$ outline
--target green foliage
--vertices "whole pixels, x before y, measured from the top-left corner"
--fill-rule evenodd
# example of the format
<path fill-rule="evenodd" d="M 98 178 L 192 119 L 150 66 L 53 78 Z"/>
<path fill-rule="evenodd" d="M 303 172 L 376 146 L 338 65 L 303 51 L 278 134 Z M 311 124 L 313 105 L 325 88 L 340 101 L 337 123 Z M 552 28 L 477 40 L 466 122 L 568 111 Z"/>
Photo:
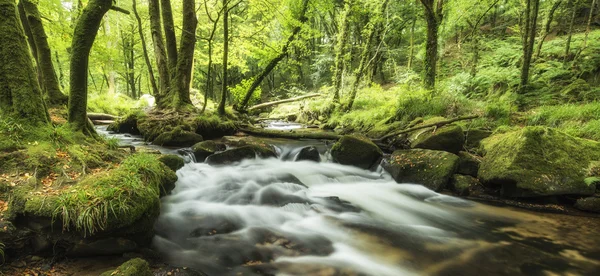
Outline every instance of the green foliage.
<path fill-rule="evenodd" d="M 230 89 L 231 100 L 233 104 L 240 104 L 243 100 L 248 90 L 254 81 L 253 77 L 249 79 L 244 79 L 241 83 Z M 262 90 L 261 90 L 260 85 L 254 92 L 249 102 L 249 106 L 253 105 L 260 101 L 261 97 Z"/>
<path fill-rule="evenodd" d="M 88 111 L 96 113 L 104 113 L 121 116 L 127 114 L 128 112 L 139 104 L 138 101 L 133 100 L 127 96 L 122 94 L 108 93 L 98 94 L 88 96 Z"/>
<path fill-rule="evenodd" d="M 573 136 L 590 139 L 600 140 L 600 103 L 595 102 L 587 104 L 568 104 L 553 106 L 544 106 L 531 110 L 526 118 L 529 125 L 543 125 L 557 128 Z"/>

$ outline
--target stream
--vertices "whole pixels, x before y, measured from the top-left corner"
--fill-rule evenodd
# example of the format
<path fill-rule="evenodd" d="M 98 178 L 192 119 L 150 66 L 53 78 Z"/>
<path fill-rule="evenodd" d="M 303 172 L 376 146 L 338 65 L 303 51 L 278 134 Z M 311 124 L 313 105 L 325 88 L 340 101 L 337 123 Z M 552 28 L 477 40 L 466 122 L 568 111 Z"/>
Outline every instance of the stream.
<path fill-rule="evenodd" d="M 420 185 L 396 183 L 384 169 L 369 171 L 330 162 L 328 156 L 329 145 L 316 141 L 294 141 L 273 139 L 266 141 L 277 147 L 280 158 L 247 160 L 234 165 L 220 166 L 189 162 L 177 172 L 178 180 L 172 193 L 162 199 L 161 214 L 155 225 L 156 235 L 152 246 L 172 265 L 195 268 L 209 275 L 370 275 L 379 276 L 412 275 L 600 275 L 600 219 L 547 213 L 537 213 L 509 207 L 495 207 L 433 192 Z M 307 145 L 316 145 L 322 156 L 322 162 L 293 161 L 299 149 Z M 110 134 L 100 127 L 99 132 L 118 139 L 125 144 L 141 145 L 140 137 Z M 155 147 L 166 153 L 172 153 L 178 150 Z"/>

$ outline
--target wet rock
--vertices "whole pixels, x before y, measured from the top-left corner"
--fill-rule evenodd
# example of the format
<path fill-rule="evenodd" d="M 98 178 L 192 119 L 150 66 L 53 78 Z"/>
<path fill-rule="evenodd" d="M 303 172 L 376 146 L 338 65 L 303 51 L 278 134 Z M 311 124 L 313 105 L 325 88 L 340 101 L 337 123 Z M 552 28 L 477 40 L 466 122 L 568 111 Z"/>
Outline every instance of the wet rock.
<path fill-rule="evenodd" d="M 435 191 L 439 191 L 446 187 L 451 177 L 457 169 L 459 161 L 459 157 L 454 154 L 442 151 L 438 151 L 422 149 L 413 149 L 411 150 L 400 150 L 394 151 L 390 157 L 383 162 L 383 166 L 392 176 L 398 183 L 405 183 L 420 184 Z"/>
<path fill-rule="evenodd" d="M 199 142 L 203 141 L 203 137 L 196 133 L 189 131 L 184 130 L 181 128 L 177 128 L 171 131 L 160 134 L 152 143 L 156 145 L 165 146 L 169 146 L 188 147 L 193 145 Z"/>
<path fill-rule="evenodd" d="M 229 164 L 241 161 L 245 159 L 264 158 L 276 157 L 276 153 L 272 146 L 266 145 L 247 145 L 238 148 L 227 150 L 223 152 L 217 153 L 210 156 L 206 159 L 206 163 L 213 165 L 220 165 Z"/>
<path fill-rule="evenodd" d="M 137 126 L 138 118 L 138 114 L 133 114 L 127 115 L 127 116 L 114 122 L 108 126 L 107 130 L 112 131 L 118 133 L 129 133 L 135 135 L 140 135 L 140 131 Z"/>
<path fill-rule="evenodd" d="M 124 263 L 115 270 L 105 272 L 100 275 L 103 276 L 151 276 L 155 275 L 151 272 L 148 262 L 144 260 L 139 258 L 135 258 Z"/>
<path fill-rule="evenodd" d="M 478 172 L 481 161 L 481 158 L 467 152 L 462 151 L 458 153 L 459 159 L 459 165 L 457 173 L 459 174 L 472 176 L 473 177 L 477 177 Z"/>
<path fill-rule="evenodd" d="M 196 125 L 195 132 L 200 135 L 206 139 L 213 139 L 220 138 L 227 135 L 232 135 L 237 131 L 237 127 L 233 121 L 225 120 L 219 117 L 215 116 L 207 117 L 201 116 L 196 119 L 194 123 Z"/>
<path fill-rule="evenodd" d="M 166 155 L 162 155 L 157 159 L 160 161 L 168 167 L 175 172 L 184 166 L 185 164 L 184 160 L 180 156 L 173 154 L 164 154 Z"/>
<path fill-rule="evenodd" d="M 410 139 L 412 148 L 420 148 L 425 149 L 447 151 L 456 154 L 463 149 L 465 139 L 462 128 L 459 125 L 447 125 L 440 128 L 429 128 L 421 130 L 418 130 L 412 133 Z M 424 124 L 434 123 L 427 120 Z"/>
<path fill-rule="evenodd" d="M 491 136 L 493 132 L 491 131 L 480 129 L 471 129 L 464 131 L 465 141 L 465 148 L 470 150 L 471 149 L 478 149 L 482 140 Z"/>
<path fill-rule="evenodd" d="M 83 241 L 83 240 L 76 244 L 67 252 L 67 256 L 78 257 L 103 256 L 115 255 L 119 255 L 124 253 L 133 251 L 137 249 L 137 244 L 130 240 L 122 238 L 108 238 L 104 239 L 90 242 Z"/>
<path fill-rule="evenodd" d="M 560 195 L 593 195 L 596 189 L 593 179 L 597 179 L 598 170 L 593 169 L 600 159 L 600 144 L 594 141 L 576 138 L 553 129 L 542 127 L 527 127 L 520 130 L 492 136 L 482 141 L 483 150 L 485 154 L 479 170 L 479 178 L 488 187 L 501 187 L 502 196 L 519 197 L 534 197 Z"/>
<path fill-rule="evenodd" d="M 309 146 L 301 149 L 295 158 L 295 161 L 301 161 L 306 160 L 311 161 L 320 162 L 321 160 L 319 152 L 317 148 L 313 146 Z"/>
<path fill-rule="evenodd" d="M 471 191 L 479 190 L 481 185 L 479 181 L 475 178 L 468 175 L 454 174 L 449 184 L 449 188 L 453 191 L 460 196 L 468 196 L 473 192 Z"/>
<path fill-rule="evenodd" d="M 197 163 L 198 162 L 204 162 L 207 157 L 217 152 L 223 151 L 227 150 L 225 144 L 217 142 L 211 140 L 207 140 L 196 144 L 192 147 L 192 151 L 195 157 Z"/>
<path fill-rule="evenodd" d="M 381 158 L 383 154 L 382 150 L 369 139 L 367 137 L 360 135 L 344 135 L 338 142 L 334 144 L 331 150 L 331 154 L 334 161 L 341 164 L 355 166 L 364 169 L 369 169 Z"/>
<path fill-rule="evenodd" d="M 593 212 L 600 213 L 600 197 L 588 197 L 586 198 L 578 199 L 575 204 L 575 207 L 580 210 Z"/>

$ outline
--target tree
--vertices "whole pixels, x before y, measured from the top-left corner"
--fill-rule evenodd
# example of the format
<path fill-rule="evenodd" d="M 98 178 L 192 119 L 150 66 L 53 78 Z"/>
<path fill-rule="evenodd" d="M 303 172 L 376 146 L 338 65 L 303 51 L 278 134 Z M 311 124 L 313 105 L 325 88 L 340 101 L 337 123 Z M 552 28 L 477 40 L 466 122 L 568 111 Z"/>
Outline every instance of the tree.
<path fill-rule="evenodd" d="M 17 118 L 25 118 L 30 122 L 34 124 L 49 124 L 49 117 L 33 67 L 31 54 L 28 50 L 23 28 L 20 23 L 17 14 L 17 8 L 14 0 L 0 0 L 0 44 L 0 113 Z"/>
<path fill-rule="evenodd" d="M 89 58 L 90 52 L 95 40 L 103 17 L 111 8 L 120 11 L 124 10 L 113 6 L 113 0 L 90 0 L 87 5 L 83 10 L 76 24 L 73 36 L 71 47 L 72 54 L 70 64 L 70 89 L 69 100 L 68 121 L 76 131 L 80 131 L 87 135 L 95 136 L 96 132 L 87 117 L 88 74 Z"/>
<path fill-rule="evenodd" d="M 24 12 L 26 13 L 27 24 L 31 32 L 33 44 L 32 47 L 37 50 L 33 52 L 36 56 L 36 59 L 41 77 L 41 87 L 47 96 L 50 104 L 57 105 L 62 105 L 67 103 L 68 97 L 62 93 L 60 87 L 54 66 L 52 60 L 52 52 L 47 40 L 47 36 L 42 23 L 40 14 L 38 10 L 37 5 L 30 0 L 21 0 Z"/>
<path fill-rule="evenodd" d="M 203 113 L 206 108 L 210 91 L 212 95 L 214 83 L 213 72 L 213 45 L 215 36 L 217 29 L 218 24 L 223 11 L 223 8 L 217 12 L 216 18 L 214 18 L 209 11 L 208 6 L 208 1 L 204 0 L 204 6 L 207 17 L 212 25 L 212 27 L 209 32 L 209 35 L 206 39 L 208 46 L 208 61 L 206 77 L 206 81 L 204 99 L 202 110 Z"/>
<path fill-rule="evenodd" d="M 536 50 L 535 59 L 539 59 L 543 45 L 544 42 L 550 31 L 550 28 L 553 20 L 554 14 L 558 8 L 562 3 L 562 0 L 556 0 L 550 9 L 545 23 L 545 27 L 544 27 L 542 36 L 541 36 Z"/>
<path fill-rule="evenodd" d="M 159 82 L 159 95 L 155 95 L 157 102 L 161 99 L 159 98 L 168 91 L 169 87 L 170 79 L 170 75 L 167 60 L 167 56 L 163 38 L 161 26 L 160 11 L 160 7 L 159 0 L 149 0 L 148 5 L 151 28 L 152 39 L 154 47 L 154 53 L 158 69 L 160 81 Z"/>
<path fill-rule="evenodd" d="M 223 41 L 223 59 L 222 82 L 222 93 L 220 102 L 218 108 L 218 114 L 222 116 L 225 115 L 225 108 L 227 97 L 227 91 L 228 79 L 227 70 L 229 49 L 228 45 L 229 41 L 229 32 L 228 19 L 229 15 L 228 0 L 223 0 Z"/>
<path fill-rule="evenodd" d="M 537 28 L 537 21 L 539 8 L 539 4 L 540 0 L 526 0 L 526 6 L 525 11 L 523 15 L 523 22 L 522 27 L 523 31 L 522 36 L 523 34 L 523 58 L 521 70 L 519 90 L 519 94 L 524 94 L 527 90 L 528 85 L 529 81 L 530 67 Z"/>
<path fill-rule="evenodd" d="M 165 32 L 166 44 L 167 57 L 169 68 L 171 78 L 174 76 L 178 62 L 177 49 L 176 37 L 175 33 L 174 26 L 173 14 L 170 0 L 161 0 L 161 5 L 160 3 L 163 24 L 164 32 Z M 183 12 L 186 13 L 185 9 Z"/>
<path fill-rule="evenodd" d="M 443 18 L 443 9 L 445 1 L 443 0 L 420 0 L 425 9 L 425 18 L 427 25 L 427 30 L 426 53 L 424 67 L 424 85 L 426 89 L 433 90 L 435 89 L 437 63 L 438 59 L 438 30 Z"/>
<path fill-rule="evenodd" d="M 138 27 L 138 32 L 141 41 L 143 52 L 144 61 L 145 61 L 149 76 L 149 81 L 152 89 L 152 93 L 156 98 L 159 94 L 159 92 L 151 62 L 149 56 L 146 42 L 143 29 L 143 25 L 141 19 L 137 10 L 137 3 L 136 5 L 137 0 L 132 0 L 132 9 L 134 13 Z"/>
<path fill-rule="evenodd" d="M 335 50 L 335 59 L 333 83 L 334 90 L 333 93 L 333 103 L 339 103 L 340 99 L 339 93 L 342 85 L 343 73 L 344 73 L 346 56 L 345 50 L 349 35 L 349 31 L 348 30 L 350 21 L 349 19 L 349 15 L 352 8 L 352 0 L 345 0 L 344 3 L 344 9 L 341 14 L 339 22 L 340 28 L 337 36 L 337 40 Z"/>

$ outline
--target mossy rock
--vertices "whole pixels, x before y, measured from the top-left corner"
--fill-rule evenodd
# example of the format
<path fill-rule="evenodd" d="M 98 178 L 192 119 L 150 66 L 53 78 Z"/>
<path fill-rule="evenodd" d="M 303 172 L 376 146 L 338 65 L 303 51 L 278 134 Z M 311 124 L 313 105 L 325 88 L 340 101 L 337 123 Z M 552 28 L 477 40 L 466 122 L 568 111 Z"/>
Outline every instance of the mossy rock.
<path fill-rule="evenodd" d="M 207 140 L 196 144 L 192 147 L 192 152 L 195 156 L 196 162 L 204 162 L 208 156 L 209 156 L 218 152 L 224 151 L 227 149 L 226 148 L 225 144 L 211 140 Z"/>
<path fill-rule="evenodd" d="M 479 148 L 480 147 L 480 143 L 483 139 L 487 138 L 493 134 L 493 132 L 488 130 L 480 129 L 471 129 L 464 131 L 465 141 L 465 148 L 469 150 L 475 149 L 475 150 Z"/>
<path fill-rule="evenodd" d="M 166 155 L 162 155 L 157 159 L 160 161 L 168 167 L 175 172 L 180 169 L 185 165 L 185 162 L 183 158 L 177 155 L 173 154 L 164 154 Z"/>
<path fill-rule="evenodd" d="M 196 133 L 189 131 L 184 130 L 178 127 L 171 131 L 169 131 L 159 135 L 152 143 L 156 145 L 163 146 L 188 147 L 193 145 L 199 142 L 203 141 L 203 137 Z"/>
<path fill-rule="evenodd" d="M 295 157 L 294 161 L 309 161 L 320 162 L 321 160 L 320 154 L 317 148 L 313 146 L 309 146 L 302 148 Z"/>
<path fill-rule="evenodd" d="M 440 191 L 446 187 L 451 177 L 457 170 L 460 158 L 456 155 L 448 152 L 423 149 L 413 149 L 409 150 L 400 150 L 394 151 L 390 157 L 382 165 L 398 183 L 419 184 L 435 191 Z"/>
<path fill-rule="evenodd" d="M 108 126 L 107 130 L 112 131 L 118 133 L 129 133 L 135 135 L 140 135 L 141 133 L 137 126 L 138 122 L 138 116 L 140 116 L 136 113 L 132 113 L 114 122 Z"/>
<path fill-rule="evenodd" d="M 580 210 L 593 212 L 600 213 L 600 197 L 588 197 L 586 198 L 578 199 L 575 204 L 575 207 Z"/>
<path fill-rule="evenodd" d="M 593 169 L 596 160 L 600 160 L 600 144 L 594 141 L 576 138 L 551 128 L 535 126 L 537 127 L 526 127 L 520 130 L 492 136 L 482 141 L 482 150 L 485 154 L 478 175 L 480 179 L 487 186 L 502 188 L 502 195 L 512 197 L 532 197 L 562 195 L 593 195 L 596 189 L 595 182 L 589 180 L 599 176 Z"/>
<path fill-rule="evenodd" d="M 136 258 L 128 261 L 124 263 L 115 270 L 108 271 L 101 274 L 101 276 L 154 276 L 150 269 L 148 262 L 140 258 Z"/>
<path fill-rule="evenodd" d="M 239 162 L 245 159 L 264 158 L 274 158 L 277 156 L 275 151 L 272 146 L 266 145 L 247 145 L 237 148 L 228 150 L 218 153 L 214 154 L 210 156 L 206 159 L 206 163 L 213 165 L 221 165 L 230 164 L 234 163 Z"/>
<path fill-rule="evenodd" d="M 196 120 L 195 124 L 196 126 L 195 132 L 200 135 L 201 135 L 206 139 L 215 139 L 220 138 L 227 135 L 231 135 L 235 133 L 238 128 L 234 122 L 217 116 L 199 116 Z"/>
<path fill-rule="evenodd" d="M 364 169 L 369 169 L 381 158 L 383 154 L 382 150 L 367 137 L 360 135 L 345 135 L 335 143 L 331 149 L 331 155 L 334 161 L 341 164 L 355 166 Z"/>
<path fill-rule="evenodd" d="M 459 174 L 472 176 L 473 177 L 477 177 L 478 175 L 479 168 L 482 161 L 481 162 L 481 157 L 471 154 L 467 152 L 462 151 L 458 153 L 459 159 L 459 164 L 457 173 Z"/>
<path fill-rule="evenodd" d="M 412 133 L 410 138 L 411 144 L 411 148 L 420 148 L 425 149 L 447 151 L 456 154 L 463 149 L 465 139 L 462 128 L 460 126 L 451 124 L 453 125 L 447 125 L 437 129 L 429 128 L 422 130 L 418 130 Z"/>
<path fill-rule="evenodd" d="M 458 196 L 469 196 L 473 191 L 478 189 L 481 185 L 478 179 L 467 175 L 454 174 L 449 184 L 448 188 L 455 192 Z"/>

